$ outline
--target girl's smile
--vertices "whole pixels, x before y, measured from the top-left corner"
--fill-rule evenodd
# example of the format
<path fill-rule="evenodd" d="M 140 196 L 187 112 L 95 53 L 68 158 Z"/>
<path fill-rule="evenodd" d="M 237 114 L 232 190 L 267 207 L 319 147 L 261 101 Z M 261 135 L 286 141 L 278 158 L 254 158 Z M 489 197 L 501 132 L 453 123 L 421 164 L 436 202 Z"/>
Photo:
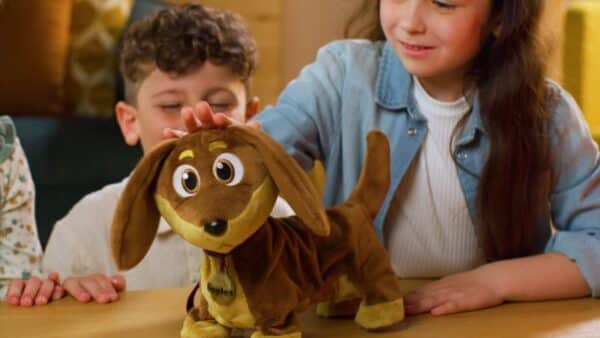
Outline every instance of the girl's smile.
<path fill-rule="evenodd" d="M 430 54 L 435 48 L 431 46 L 422 45 L 416 44 L 412 44 L 398 40 L 398 42 L 402 48 L 403 49 L 401 49 L 403 53 L 410 57 L 424 57 Z"/>

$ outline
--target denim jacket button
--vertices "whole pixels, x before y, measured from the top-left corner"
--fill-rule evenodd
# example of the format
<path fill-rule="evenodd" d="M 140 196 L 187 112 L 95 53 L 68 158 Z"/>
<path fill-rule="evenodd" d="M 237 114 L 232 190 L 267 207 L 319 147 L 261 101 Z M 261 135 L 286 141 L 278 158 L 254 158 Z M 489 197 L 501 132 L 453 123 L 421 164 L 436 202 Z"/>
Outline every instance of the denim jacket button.
<path fill-rule="evenodd" d="M 414 136 L 418 133 L 417 132 L 416 128 L 409 128 L 408 131 L 408 135 L 410 136 Z"/>

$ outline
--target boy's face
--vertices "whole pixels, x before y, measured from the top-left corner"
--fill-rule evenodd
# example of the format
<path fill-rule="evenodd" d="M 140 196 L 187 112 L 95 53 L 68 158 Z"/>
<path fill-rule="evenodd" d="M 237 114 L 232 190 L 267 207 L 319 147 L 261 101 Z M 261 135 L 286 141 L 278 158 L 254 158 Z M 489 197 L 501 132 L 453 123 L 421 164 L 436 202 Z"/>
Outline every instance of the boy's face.
<path fill-rule="evenodd" d="M 205 101 L 210 105 L 214 112 L 221 112 L 234 119 L 243 122 L 255 115 L 259 106 L 256 99 L 248 100 L 245 86 L 238 75 L 234 74 L 227 66 L 219 66 L 206 62 L 183 75 L 177 76 L 165 73 L 156 68 L 142 81 L 137 93 L 137 102 L 135 106 L 120 101 L 116 107 L 117 118 L 126 142 L 130 145 L 135 145 L 140 140 L 145 154 L 165 139 L 163 132 L 164 128 L 184 129 L 181 113 L 182 107 L 192 107 L 201 101 Z"/>

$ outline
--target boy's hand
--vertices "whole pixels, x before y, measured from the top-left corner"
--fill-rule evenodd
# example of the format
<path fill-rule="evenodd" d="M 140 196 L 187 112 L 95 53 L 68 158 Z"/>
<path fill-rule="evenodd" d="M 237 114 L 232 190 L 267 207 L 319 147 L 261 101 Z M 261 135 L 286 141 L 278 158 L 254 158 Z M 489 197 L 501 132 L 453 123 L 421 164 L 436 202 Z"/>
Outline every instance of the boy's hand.
<path fill-rule="evenodd" d="M 405 310 L 407 314 L 411 315 L 429 312 L 433 315 L 442 315 L 487 308 L 502 304 L 504 300 L 497 282 L 498 278 L 485 266 L 469 271 L 448 276 L 440 280 L 435 281 L 425 285 L 409 293 L 405 298 Z"/>
<path fill-rule="evenodd" d="M 98 303 L 108 303 L 118 300 L 118 292 L 125 290 L 126 284 L 124 277 L 120 275 L 116 275 L 111 277 L 101 274 L 95 274 L 95 275 L 76 277 L 70 277 L 65 280 L 63 284 L 63 289 L 80 302 L 86 303 L 93 299 Z"/>
<path fill-rule="evenodd" d="M 59 275 L 55 272 L 49 274 L 48 279 L 42 280 L 36 277 L 33 277 L 27 280 L 17 279 L 12 280 L 10 283 L 6 298 L 9 304 L 17 306 L 21 306 L 28 307 L 34 305 L 44 305 L 53 300 L 57 300 L 65 296 L 64 289 L 60 286 Z"/>
<path fill-rule="evenodd" d="M 168 128 L 166 128 L 163 133 L 166 138 L 181 138 L 189 133 L 193 133 L 203 129 L 212 129 L 225 128 L 230 125 L 243 123 L 241 121 L 235 120 L 222 113 L 214 113 L 208 103 L 204 101 L 198 103 L 195 107 L 184 107 L 181 112 L 182 117 L 186 131 Z M 257 121 L 251 121 L 247 123 L 247 125 L 260 130 L 260 123 Z"/>

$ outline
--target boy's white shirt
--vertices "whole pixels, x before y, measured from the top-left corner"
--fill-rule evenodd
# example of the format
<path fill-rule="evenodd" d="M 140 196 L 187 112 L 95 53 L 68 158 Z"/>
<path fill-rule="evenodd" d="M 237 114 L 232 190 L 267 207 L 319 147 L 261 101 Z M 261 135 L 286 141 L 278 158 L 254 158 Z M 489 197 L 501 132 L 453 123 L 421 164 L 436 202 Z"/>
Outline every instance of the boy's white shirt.
<path fill-rule="evenodd" d="M 118 183 L 108 185 L 101 189 L 87 195 L 75 205 L 65 217 L 56 223 L 47 245 L 43 263 L 44 272 L 58 271 L 62 279 L 71 276 L 78 276 L 94 274 L 114 275 L 120 273 L 126 278 L 128 290 L 189 286 L 198 281 L 200 262 L 203 254 L 201 249 L 193 246 L 174 233 L 166 222 L 161 218 L 157 235 L 147 254 L 138 265 L 127 271 L 119 271 L 112 257 L 110 243 L 110 230 L 114 209 L 127 182 L 127 178 Z M 285 200 L 278 198 L 271 215 L 275 217 L 284 217 L 295 214 Z"/>

